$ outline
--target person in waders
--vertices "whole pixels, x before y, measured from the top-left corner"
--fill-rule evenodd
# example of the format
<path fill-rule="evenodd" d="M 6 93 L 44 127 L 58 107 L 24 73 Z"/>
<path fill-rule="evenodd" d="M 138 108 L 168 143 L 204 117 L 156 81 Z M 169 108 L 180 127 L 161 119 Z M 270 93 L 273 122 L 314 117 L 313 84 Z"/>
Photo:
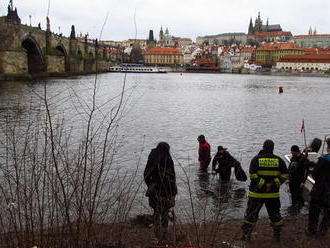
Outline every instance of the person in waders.
<path fill-rule="evenodd" d="M 146 194 L 149 199 L 149 205 L 153 208 L 154 212 L 153 216 L 154 222 L 154 229 L 156 238 L 165 240 L 168 239 L 168 234 L 169 212 L 170 208 L 175 207 L 175 196 L 177 195 L 177 191 L 176 178 L 173 160 L 170 154 L 170 147 L 168 143 L 164 142 L 160 142 L 156 148 L 152 149 L 149 155 L 145 170 L 144 171 L 144 179 L 146 184 L 148 188 Z"/>
<path fill-rule="evenodd" d="M 252 231 L 258 219 L 259 212 L 264 204 L 265 204 L 273 230 L 273 236 L 275 241 L 280 242 L 280 235 L 283 223 L 280 211 L 280 199 L 279 190 L 280 186 L 288 177 L 288 171 L 285 162 L 279 157 L 273 154 L 274 146 L 274 142 L 271 140 L 266 140 L 263 145 L 263 149 L 251 161 L 249 169 L 251 183 L 249 187 L 248 200 L 245 216 L 242 227 L 243 233 L 241 240 L 250 241 Z"/>
<path fill-rule="evenodd" d="M 219 174 L 222 181 L 229 181 L 231 177 L 231 171 L 234 166 L 239 163 L 227 150 L 227 149 L 222 146 L 218 146 L 218 151 L 214 157 L 212 161 L 212 170 Z"/>
<path fill-rule="evenodd" d="M 209 143 L 206 140 L 204 135 L 199 135 L 197 139 L 199 143 L 199 147 L 198 154 L 199 155 L 198 159 L 200 163 L 200 169 L 206 172 L 211 161 L 211 157 L 210 153 L 211 151 L 211 147 Z"/>

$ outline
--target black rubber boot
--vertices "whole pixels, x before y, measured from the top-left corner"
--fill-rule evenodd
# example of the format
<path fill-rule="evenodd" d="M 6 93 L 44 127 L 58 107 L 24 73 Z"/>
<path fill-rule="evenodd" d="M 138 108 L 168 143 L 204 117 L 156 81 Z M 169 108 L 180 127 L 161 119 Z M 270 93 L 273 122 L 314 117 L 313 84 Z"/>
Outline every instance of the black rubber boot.
<path fill-rule="evenodd" d="M 253 225 L 246 223 L 244 223 L 241 228 L 242 228 L 243 232 L 241 239 L 243 241 L 249 241 L 251 240 L 251 236 L 253 228 Z"/>
<path fill-rule="evenodd" d="M 283 228 L 279 227 L 274 227 L 273 230 L 273 239 L 275 242 L 279 242 L 281 241 L 280 237 L 281 239 L 281 229 Z"/>

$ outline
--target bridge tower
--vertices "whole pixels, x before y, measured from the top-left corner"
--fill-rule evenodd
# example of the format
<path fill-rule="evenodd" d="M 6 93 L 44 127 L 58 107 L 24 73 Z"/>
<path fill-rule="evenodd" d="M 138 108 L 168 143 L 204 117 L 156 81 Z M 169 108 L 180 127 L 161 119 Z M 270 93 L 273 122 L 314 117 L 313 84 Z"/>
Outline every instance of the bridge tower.
<path fill-rule="evenodd" d="M 14 8 L 13 1 L 14 0 L 10 0 L 8 7 L 8 12 L 6 18 L 6 22 L 19 25 L 20 23 L 21 25 L 21 20 L 18 15 L 17 10 L 17 8 Z"/>

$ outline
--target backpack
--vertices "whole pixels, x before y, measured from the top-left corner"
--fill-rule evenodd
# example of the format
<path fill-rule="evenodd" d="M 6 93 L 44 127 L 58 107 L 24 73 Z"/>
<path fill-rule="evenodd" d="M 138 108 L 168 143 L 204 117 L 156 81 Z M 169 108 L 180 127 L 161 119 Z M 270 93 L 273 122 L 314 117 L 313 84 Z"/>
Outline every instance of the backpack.
<path fill-rule="evenodd" d="M 241 168 L 241 164 L 237 161 L 235 161 L 234 167 L 234 171 L 236 179 L 239 181 L 244 181 L 244 183 L 247 179 L 247 176 L 242 167 Z"/>

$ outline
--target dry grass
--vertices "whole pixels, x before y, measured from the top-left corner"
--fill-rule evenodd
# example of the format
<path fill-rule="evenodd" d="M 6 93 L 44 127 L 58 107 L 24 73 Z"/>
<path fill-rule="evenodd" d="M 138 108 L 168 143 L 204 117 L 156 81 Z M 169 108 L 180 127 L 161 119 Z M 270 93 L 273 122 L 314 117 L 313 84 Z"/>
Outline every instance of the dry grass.
<path fill-rule="evenodd" d="M 253 233 L 252 240 L 244 243 L 240 241 L 241 231 L 240 226 L 242 220 L 231 220 L 223 222 L 218 226 L 215 241 L 213 238 L 212 232 L 216 223 L 209 223 L 203 225 L 204 229 L 199 231 L 199 236 L 205 239 L 197 239 L 196 228 L 191 224 L 177 225 L 179 226 L 171 225 L 169 229 L 171 238 L 170 241 L 158 243 L 154 236 L 153 229 L 132 223 L 121 223 L 108 225 L 106 224 L 97 226 L 99 243 L 97 247 L 108 248 L 132 247 L 136 248 L 153 247 L 194 247 L 207 248 L 211 247 L 232 248 L 259 248 L 263 247 L 272 248 L 312 248 L 321 248 L 330 247 L 330 239 L 329 235 L 322 238 L 310 238 L 305 235 L 305 230 L 307 217 L 301 215 L 297 216 L 284 217 L 285 223 L 281 238 L 281 243 L 277 243 L 272 240 L 272 230 L 268 220 L 264 218 L 259 221 Z"/>

